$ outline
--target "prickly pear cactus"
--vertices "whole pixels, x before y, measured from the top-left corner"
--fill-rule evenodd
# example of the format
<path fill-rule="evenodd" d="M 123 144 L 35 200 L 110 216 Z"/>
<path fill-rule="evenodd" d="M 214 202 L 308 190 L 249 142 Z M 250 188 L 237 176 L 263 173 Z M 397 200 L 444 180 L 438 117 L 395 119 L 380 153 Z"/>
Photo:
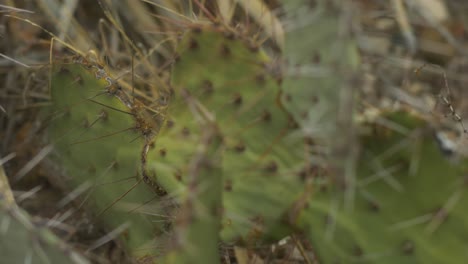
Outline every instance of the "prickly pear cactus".
<path fill-rule="evenodd" d="M 142 167 L 142 158 L 147 150 L 149 140 L 153 135 L 143 116 L 143 107 L 123 90 L 102 65 L 91 59 L 77 55 L 52 65 L 51 88 L 52 105 L 47 111 L 48 121 L 47 128 L 49 139 L 54 145 L 56 154 L 53 158 L 70 178 L 67 184 L 83 197 L 83 201 L 95 214 L 95 224 L 103 223 L 111 231 L 133 252 L 134 256 L 156 255 L 154 239 L 160 230 L 155 223 L 162 220 L 149 217 L 158 212 L 153 201 L 156 195 L 141 181 Z"/>
<path fill-rule="evenodd" d="M 0 165 L 0 254 L 2 263 L 67 263 L 84 264 L 89 263 L 84 257 L 72 250 L 70 246 L 58 238 L 45 226 L 33 222 L 29 215 L 17 206 L 2 167 Z"/>
<path fill-rule="evenodd" d="M 190 169 L 188 165 L 195 152 L 195 148 L 204 130 L 199 123 L 205 119 L 213 120 L 218 128 L 223 139 L 223 148 L 221 169 L 223 176 L 223 215 L 221 237 L 225 242 L 239 242 L 251 245 L 270 236 L 278 238 L 284 234 L 268 232 L 271 228 L 280 223 L 284 214 L 299 196 L 303 188 L 297 175 L 301 169 L 304 152 L 303 137 L 292 133 L 296 129 L 294 120 L 284 108 L 281 101 L 280 76 L 271 72 L 271 62 L 256 44 L 225 28 L 209 26 L 198 26 L 186 32 L 178 48 L 178 58 L 174 66 L 172 79 L 175 93 L 169 106 L 167 124 L 161 130 L 156 142 L 156 150 L 149 158 L 149 169 L 154 171 L 157 176 L 155 180 L 172 193 L 184 193 Z"/>
<path fill-rule="evenodd" d="M 468 201 L 466 194 L 466 171 L 468 167 L 466 158 L 458 163 L 452 162 L 443 154 L 426 122 L 417 116 L 404 111 L 382 114 L 379 118 L 392 126 L 384 126 L 374 121 L 362 127 L 367 129 L 367 133 L 361 136 L 362 151 L 357 172 L 356 193 L 352 210 L 345 210 L 339 203 L 345 198 L 343 190 L 332 191 L 336 186 L 331 181 L 316 186 L 322 191 L 311 197 L 308 207 L 298 219 L 309 237 L 320 262 L 327 263 L 464 263 L 468 258 L 466 254 L 466 225 L 467 217 L 465 205 Z"/>

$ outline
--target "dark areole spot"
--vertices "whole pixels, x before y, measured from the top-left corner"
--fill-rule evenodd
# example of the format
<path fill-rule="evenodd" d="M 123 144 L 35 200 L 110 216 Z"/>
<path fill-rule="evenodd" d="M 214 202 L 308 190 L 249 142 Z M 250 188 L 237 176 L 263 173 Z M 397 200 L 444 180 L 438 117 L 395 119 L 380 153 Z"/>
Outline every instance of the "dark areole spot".
<path fill-rule="evenodd" d="M 415 247 L 414 243 L 413 242 L 409 240 L 405 240 L 402 244 L 401 248 L 403 252 L 404 255 L 412 255 L 414 253 Z"/>
<path fill-rule="evenodd" d="M 260 73 L 261 74 L 257 74 L 255 77 L 256 84 L 260 86 L 264 86 L 266 82 L 266 79 L 264 74 Z"/>
<path fill-rule="evenodd" d="M 245 151 L 246 147 L 244 143 L 243 142 L 239 142 L 238 144 L 234 146 L 234 150 L 238 153 L 241 153 Z"/>
<path fill-rule="evenodd" d="M 96 172 L 96 167 L 94 165 L 90 165 L 89 167 L 88 165 L 87 172 L 91 174 L 95 174 Z"/>
<path fill-rule="evenodd" d="M 72 72 L 68 69 L 64 67 L 60 67 L 58 71 L 58 74 L 63 75 L 70 75 L 71 73 Z"/>
<path fill-rule="evenodd" d="M 304 139 L 304 143 L 309 146 L 313 146 L 315 144 L 315 140 L 311 137 L 309 136 L 305 136 Z"/>
<path fill-rule="evenodd" d="M 265 221 L 263 216 L 261 215 L 256 215 L 249 219 L 252 222 L 258 225 L 264 225 L 264 223 Z"/>
<path fill-rule="evenodd" d="M 265 109 L 263 112 L 261 117 L 262 121 L 266 122 L 268 122 L 266 123 L 271 122 L 272 118 L 272 117 L 271 113 L 267 110 Z"/>
<path fill-rule="evenodd" d="M 376 212 L 376 213 L 380 211 L 380 207 L 379 203 L 378 203 L 375 201 L 370 201 L 369 203 L 369 207 L 372 212 Z"/>
<path fill-rule="evenodd" d="M 62 115 L 65 117 L 70 118 L 72 115 L 70 107 L 66 107 L 63 111 L 64 114 Z"/>
<path fill-rule="evenodd" d="M 78 85 L 79 87 L 83 87 L 84 85 L 84 80 L 82 76 L 76 76 L 74 79 L 74 80 Z"/>
<path fill-rule="evenodd" d="M 199 46 L 198 42 L 194 39 L 193 38 L 189 40 L 189 49 L 192 50 L 196 50 L 200 47 Z"/>
<path fill-rule="evenodd" d="M 357 257 L 362 257 L 364 253 L 362 248 L 356 245 L 353 250 L 353 255 Z"/>
<path fill-rule="evenodd" d="M 234 104 L 236 106 L 240 106 L 242 104 L 243 100 L 242 95 L 238 92 L 236 92 L 232 97 L 232 104 Z"/>
<path fill-rule="evenodd" d="M 101 109 L 100 113 L 99 114 L 99 119 L 104 122 L 108 121 L 109 116 L 107 111 L 105 109 Z"/>
<path fill-rule="evenodd" d="M 86 129 L 90 127 L 90 124 L 87 118 L 88 117 L 84 117 L 81 123 L 81 126 Z"/>
<path fill-rule="evenodd" d="M 249 41 L 247 44 L 248 50 L 253 53 L 255 53 L 259 52 L 260 49 L 258 45 L 252 41 Z"/>
<path fill-rule="evenodd" d="M 310 102 L 313 104 L 317 104 L 319 101 L 319 97 L 317 95 L 314 95 L 310 96 Z"/>
<path fill-rule="evenodd" d="M 224 190 L 228 192 L 232 191 L 232 185 L 233 187 L 232 180 L 230 179 L 226 179 L 224 183 Z"/>
<path fill-rule="evenodd" d="M 233 32 L 229 31 L 224 31 L 223 34 L 226 39 L 230 40 L 234 40 L 235 38 L 235 34 Z"/>
<path fill-rule="evenodd" d="M 190 131 L 187 127 L 183 127 L 182 131 L 182 135 L 185 137 L 188 137 L 190 135 Z"/>
<path fill-rule="evenodd" d="M 328 190 L 328 186 L 324 184 L 321 184 L 319 187 L 320 192 L 322 193 L 326 193 Z"/>
<path fill-rule="evenodd" d="M 182 172 L 181 174 L 180 170 L 176 170 L 178 171 L 174 172 L 174 177 L 177 181 L 182 182 Z"/>
<path fill-rule="evenodd" d="M 289 116 L 288 124 L 288 128 L 293 129 L 299 129 L 299 125 L 292 116 Z"/>
<path fill-rule="evenodd" d="M 311 60 L 313 64 L 320 64 L 321 60 L 321 56 L 319 52 L 314 52 L 313 56 Z"/>
<path fill-rule="evenodd" d="M 113 170 L 118 170 L 119 168 L 119 163 L 114 159 L 113 164 L 112 162 L 112 166 L 111 164 Z"/>
<path fill-rule="evenodd" d="M 165 148 L 161 148 L 159 151 L 159 153 L 161 157 L 165 157 L 167 153 L 167 150 Z"/>
<path fill-rule="evenodd" d="M 214 87 L 212 81 L 208 80 L 203 80 L 201 86 L 203 95 L 204 94 L 209 94 L 213 93 L 214 89 Z"/>
<path fill-rule="evenodd" d="M 175 53 L 173 57 L 173 62 L 176 63 L 180 61 L 181 60 L 181 56 L 179 54 Z"/>
<path fill-rule="evenodd" d="M 197 34 L 201 33 L 202 32 L 202 28 L 198 26 L 194 26 L 196 27 L 193 27 L 192 31 Z"/>
<path fill-rule="evenodd" d="M 223 43 L 220 48 L 220 53 L 223 58 L 226 58 L 230 56 L 231 55 L 231 51 L 228 45 L 224 43 Z"/>
<path fill-rule="evenodd" d="M 276 173 L 278 169 L 278 166 L 276 162 L 274 161 L 270 161 L 264 168 L 265 171 L 271 173 Z"/>
<path fill-rule="evenodd" d="M 166 127 L 169 129 L 174 127 L 175 123 L 173 120 L 167 120 L 166 123 Z"/>

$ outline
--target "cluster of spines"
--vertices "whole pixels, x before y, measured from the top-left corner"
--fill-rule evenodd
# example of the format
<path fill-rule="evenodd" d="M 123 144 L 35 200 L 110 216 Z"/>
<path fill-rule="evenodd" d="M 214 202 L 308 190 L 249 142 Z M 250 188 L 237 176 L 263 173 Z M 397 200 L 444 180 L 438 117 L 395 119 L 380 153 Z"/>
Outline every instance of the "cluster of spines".
<path fill-rule="evenodd" d="M 134 97 L 131 97 L 110 74 L 103 65 L 94 60 L 78 55 L 76 55 L 71 58 L 72 63 L 80 65 L 94 74 L 97 80 L 104 80 L 108 83 L 104 88 L 103 93 L 118 98 L 120 102 L 128 108 L 135 121 L 135 131 L 138 131 L 144 140 L 144 144 L 140 154 L 142 180 L 153 188 L 152 189 L 159 195 L 163 196 L 168 193 L 154 181 L 151 181 L 147 170 L 147 159 L 148 153 L 154 144 L 154 140 L 165 121 L 165 114 L 148 108 L 147 104 Z"/>
<path fill-rule="evenodd" d="M 164 228 L 160 221 L 152 222 L 153 217 L 147 208 L 159 212 L 162 206 L 155 206 L 156 197 L 165 194 L 156 184 L 149 188 L 143 184 L 146 174 L 146 157 L 153 146 L 153 141 L 159 129 L 159 122 L 164 121 L 164 113 L 150 110 L 144 98 L 131 95 L 111 74 L 104 66 L 91 58 L 77 55 L 56 60 L 51 71 L 51 87 L 52 103 L 45 114 L 49 115 L 50 111 L 66 113 L 53 121 L 47 127 L 50 140 L 57 148 L 52 159 L 61 163 L 65 172 L 70 177 L 67 186 L 81 188 L 86 185 L 85 194 L 72 200 L 85 200 L 92 219 L 100 222 L 105 230 L 122 230 L 122 226 L 126 227 L 125 236 L 117 232 L 113 234 L 132 256 L 137 257 L 146 254 L 154 258 L 156 254 L 151 252 L 151 248 L 159 245 L 153 236 Z M 135 183 L 128 184 L 129 180 L 139 177 Z"/>

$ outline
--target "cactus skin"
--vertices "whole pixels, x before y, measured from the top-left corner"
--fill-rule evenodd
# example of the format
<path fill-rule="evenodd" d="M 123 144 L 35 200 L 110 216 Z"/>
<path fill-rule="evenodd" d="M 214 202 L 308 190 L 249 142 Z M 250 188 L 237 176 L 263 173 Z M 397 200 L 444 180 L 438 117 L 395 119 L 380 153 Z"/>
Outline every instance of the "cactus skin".
<path fill-rule="evenodd" d="M 215 126 L 211 125 L 207 122 L 204 126 L 204 131 L 196 153 L 189 166 L 187 194 L 183 199 L 180 210 L 175 223 L 175 232 L 173 250 L 167 254 L 165 263 L 219 263 L 220 259 L 218 247 L 221 224 L 222 192 L 223 181 L 220 160 L 222 138 L 219 135 Z"/>
<path fill-rule="evenodd" d="M 84 257 L 71 249 L 69 245 L 59 239 L 48 229 L 33 222 L 30 216 L 20 208 L 16 204 L 7 179 L 2 167 L 0 165 L 0 254 L 2 263 L 29 263 L 33 264 L 40 263 L 67 263 L 84 264 L 89 263 Z"/>
<path fill-rule="evenodd" d="M 283 102 L 305 133 L 319 143 L 320 153 L 316 154 L 317 150 L 313 149 L 313 156 L 319 156 L 318 162 L 314 161 L 315 165 L 333 167 L 334 175 L 328 175 L 337 178 L 338 184 L 345 185 L 353 184 L 353 161 L 354 142 L 356 142 L 354 124 L 354 111 L 353 106 L 357 100 L 359 74 L 357 70 L 360 64 L 360 59 L 356 43 L 349 33 L 353 32 L 351 26 L 353 22 L 349 17 L 352 12 L 352 1 L 331 0 L 308 1 L 304 0 L 283 0 L 283 6 L 287 11 L 284 18 L 285 24 L 285 43 L 283 53 L 286 68 L 283 86 L 284 93 Z M 348 195 L 353 195 L 351 190 Z"/>
<path fill-rule="evenodd" d="M 269 237 L 281 238 L 284 234 L 269 233 L 270 229 L 281 222 L 285 213 L 299 196 L 303 188 L 296 173 L 301 169 L 304 149 L 303 138 L 291 135 L 295 124 L 288 112 L 284 108 L 279 100 L 281 93 L 278 76 L 270 75 L 268 69 L 272 62 L 268 58 L 260 49 L 236 33 L 225 28 L 209 26 L 193 26 L 197 28 L 185 32 L 178 49 L 178 59 L 173 68 L 172 81 L 175 93 L 168 111 L 168 124 L 162 128 L 156 142 L 156 150 L 149 158 L 149 169 L 154 171 L 158 176 L 159 183 L 172 194 L 185 193 L 189 163 L 195 152 L 195 146 L 202 134 L 198 116 L 193 114 L 193 107 L 186 104 L 181 91 L 185 91 L 192 97 L 199 112 L 210 113 L 215 121 L 223 139 L 222 171 L 224 179 L 223 196 L 223 227 L 221 233 L 222 240 L 229 243 L 237 242 L 249 245 L 253 245 Z"/>
<path fill-rule="evenodd" d="M 47 129 L 50 141 L 54 143 L 56 152 L 55 160 L 64 170 L 71 179 L 68 183 L 72 187 L 76 188 L 87 184 L 91 188 L 85 194 L 86 202 L 97 217 L 95 221 L 105 224 L 109 231 L 125 224 L 129 224 L 126 234 L 120 238 L 135 257 L 151 255 L 155 254 L 154 238 L 160 230 L 150 217 L 139 212 L 138 207 L 148 201 L 154 200 L 155 195 L 146 185 L 135 180 L 141 166 L 141 151 L 145 141 L 136 125 L 137 121 L 131 110 L 115 96 L 110 93 L 108 80 L 98 74 L 96 65 L 82 57 L 75 57 L 71 59 L 64 59 L 63 63 L 57 63 L 52 67 L 51 86 L 52 105 L 46 112 L 50 119 Z M 151 208 L 153 213 L 158 213 L 153 203 L 147 203 L 144 208 Z M 114 204 L 112 204 L 122 196 L 124 197 Z"/>
<path fill-rule="evenodd" d="M 356 43 L 352 38 L 344 34 L 348 29 L 343 25 L 346 21 L 340 21 L 341 12 L 347 12 L 338 8 L 346 8 L 345 1 L 325 0 L 319 0 L 315 5 L 306 0 L 283 0 L 284 9 L 288 11 L 285 18 L 286 35 L 283 56 L 286 63 L 286 72 L 283 84 L 285 94 L 289 98 L 283 98 L 286 107 L 305 128 L 310 127 L 314 128 L 314 137 L 321 136 L 336 141 L 336 121 L 339 109 L 340 95 L 341 90 L 353 88 L 347 86 L 350 74 L 359 67 L 360 60 Z"/>
<path fill-rule="evenodd" d="M 298 221 L 307 233 L 321 262 L 329 263 L 464 263 L 468 258 L 466 254 L 466 224 L 467 216 L 465 206 L 467 202 L 465 180 L 468 163 L 466 159 L 458 163 L 450 162 L 442 153 L 425 121 L 414 115 L 403 111 L 386 113 L 380 116 L 409 132 L 404 134 L 375 123 L 368 124 L 369 131 L 374 131 L 361 137 L 363 149 L 357 172 L 357 194 L 354 203 L 354 210 L 345 210 L 339 207 L 333 208 L 334 201 L 343 200 L 344 196 L 331 191 L 332 183 L 327 186 L 329 190 L 311 197 L 308 209 L 303 212 Z M 375 166 L 380 161 L 379 167 Z"/>

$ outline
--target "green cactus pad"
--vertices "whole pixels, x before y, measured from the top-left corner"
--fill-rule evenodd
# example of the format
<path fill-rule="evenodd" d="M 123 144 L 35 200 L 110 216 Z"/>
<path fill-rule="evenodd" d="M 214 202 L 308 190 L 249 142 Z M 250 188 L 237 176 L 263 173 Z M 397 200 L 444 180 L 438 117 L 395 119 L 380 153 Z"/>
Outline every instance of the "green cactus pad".
<path fill-rule="evenodd" d="M 331 185 L 323 185 L 323 192 L 311 197 L 308 208 L 301 217 L 299 221 L 306 231 L 312 243 L 319 260 L 324 263 L 460 263 L 468 259 L 466 252 L 466 222 L 468 218 L 465 206 L 468 202 L 466 194 L 466 171 L 468 164 L 466 160 L 455 163 L 450 161 L 441 151 L 431 131 L 423 120 L 403 111 L 381 115 L 380 120 L 384 119 L 394 130 L 376 123 L 368 125 L 370 133 L 361 137 L 363 149 L 360 159 L 357 175 L 356 195 L 352 209 L 346 209 L 339 206 L 346 197 L 330 191 Z"/>
<path fill-rule="evenodd" d="M 299 134 L 292 133 L 296 128 L 291 116 L 283 107 L 281 101 L 280 76 L 273 74 L 271 70 L 273 63 L 254 43 L 227 29 L 206 26 L 196 28 L 185 33 L 178 49 L 178 57 L 174 66 L 172 78 L 175 94 L 169 107 L 167 124 L 161 131 L 156 141 L 156 151 L 149 157 L 149 168 L 153 169 L 161 185 L 176 193 L 184 194 L 189 161 L 195 152 L 195 146 L 203 132 L 199 122 L 205 118 L 213 120 L 220 131 L 223 140 L 222 171 L 224 179 L 223 194 L 223 227 L 221 235 L 225 242 L 240 241 L 247 244 L 253 244 L 270 235 L 281 236 L 280 234 L 269 234 L 268 230 L 280 222 L 284 213 L 299 196 L 302 189 L 297 173 L 301 169 L 304 152 L 303 139 Z"/>
<path fill-rule="evenodd" d="M 94 213 L 96 223 L 103 223 L 109 231 L 122 228 L 126 231 L 118 237 L 137 256 L 144 256 L 148 254 L 156 254 L 155 245 L 152 241 L 160 230 L 150 217 L 144 214 L 158 213 L 154 203 L 145 203 L 155 198 L 154 192 L 137 177 L 141 173 L 143 149 L 150 136 L 144 133 L 144 125 L 137 110 L 137 103 L 121 89 L 101 65 L 82 57 L 76 56 L 53 65 L 51 79 L 51 88 L 52 106 L 47 110 L 48 122 L 47 129 L 49 137 L 55 148 L 54 159 L 70 178 L 68 182 L 71 188 L 84 188 L 83 200 Z"/>

